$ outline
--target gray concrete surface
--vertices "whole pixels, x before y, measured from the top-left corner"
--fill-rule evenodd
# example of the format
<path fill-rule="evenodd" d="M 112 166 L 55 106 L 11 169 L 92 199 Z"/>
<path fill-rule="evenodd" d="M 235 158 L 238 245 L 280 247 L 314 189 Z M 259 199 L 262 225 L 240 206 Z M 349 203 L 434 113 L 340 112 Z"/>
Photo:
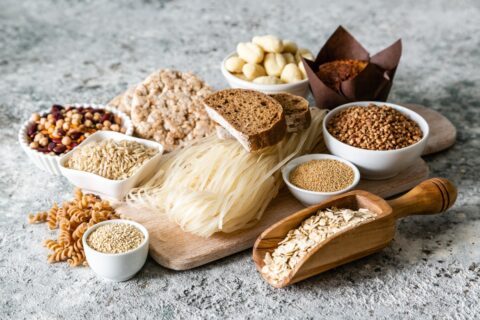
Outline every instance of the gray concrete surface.
<path fill-rule="evenodd" d="M 476 1 L 316 1 L 312 0 L 282 1 L 108 1 L 0 0 L 0 7 L 0 253 L 0 319 L 124 319 L 229 318 L 350 319 L 369 318 L 392 319 L 471 319 L 480 317 L 480 215 L 479 208 L 480 126 L 480 3 Z M 427 157 L 433 176 L 449 177 L 458 184 L 460 192 L 456 206 L 443 215 L 408 218 L 400 222 L 394 242 L 382 252 L 282 290 L 270 288 L 256 273 L 249 250 L 190 271 L 178 272 L 169 271 L 149 261 L 135 279 L 124 283 L 111 283 L 100 280 L 87 268 L 70 269 L 66 264 L 48 265 L 41 241 L 50 235 L 45 226 L 26 225 L 27 212 L 48 208 L 52 202 L 70 198 L 72 188 L 65 179 L 50 176 L 34 168 L 16 142 L 18 126 L 33 112 L 52 103 L 85 102 L 104 103 L 157 68 L 168 67 L 194 71 L 218 89 L 226 86 L 219 70 L 219 62 L 239 42 L 257 34 L 272 33 L 292 39 L 316 51 L 339 24 L 343 24 L 373 53 L 402 36 L 404 43 L 404 53 L 390 99 L 394 101 L 421 103 L 441 112 L 451 119 L 459 131 L 457 144 L 447 152 Z"/>

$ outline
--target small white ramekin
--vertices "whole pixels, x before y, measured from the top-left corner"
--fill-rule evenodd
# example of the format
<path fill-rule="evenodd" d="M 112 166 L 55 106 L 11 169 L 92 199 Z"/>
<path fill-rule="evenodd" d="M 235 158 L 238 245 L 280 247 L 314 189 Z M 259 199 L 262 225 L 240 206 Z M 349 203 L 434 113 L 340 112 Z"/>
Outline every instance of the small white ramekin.
<path fill-rule="evenodd" d="M 237 55 L 234 51 L 224 59 L 221 64 L 221 71 L 223 75 L 229 84 L 233 88 L 237 88 L 254 90 L 262 92 L 268 94 L 272 94 L 276 93 L 285 92 L 304 97 L 308 96 L 309 89 L 309 85 L 308 78 L 294 83 L 282 84 L 271 84 L 273 85 L 260 84 L 240 79 L 228 71 L 225 67 L 225 61 L 232 56 Z"/>
<path fill-rule="evenodd" d="M 336 195 L 346 192 L 354 188 L 360 182 L 360 173 L 356 166 L 350 162 L 339 157 L 327 154 L 308 154 L 294 159 L 289 162 L 281 169 L 283 180 L 292 194 L 305 206 L 309 206 L 317 204 L 330 197 Z M 333 192 L 319 192 L 302 189 L 296 186 L 290 182 L 289 178 L 291 171 L 301 164 L 313 160 L 337 160 L 349 166 L 354 171 L 354 179 L 351 185 L 344 189 Z"/>
<path fill-rule="evenodd" d="M 80 145 L 70 152 L 62 156 L 59 161 L 60 172 L 74 185 L 89 193 L 93 193 L 98 195 L 103 198 L 118 200 L 122 200 L 128 192 L 146 178 L 153 175 L 162 155 L 164 150 L 162 145 L 154 141 L 142 139 L 111 131 L 99 131 L 86 138 Z M 65 167 L 65 164 L 74 153 L 92 142 L 99 142 L 107 139 L 112 139 L 116 141 L 126 140 L 138 142 L 148 147 L 157 149 L 158 153 L 153 157 L 147 161 L 129 178 L 121 180 L 111 180 L 93 173 L 73 169 Z"/>
<path fill-rule="evenodd" d="M 329 112 L 324 119 L 323 124 L 323 135 L 327 148 L 332 154 L 343 158 L 351 162 L 356 165 L 362 174 L 362 178 L 374 180 L 378 180 L 390 178 L 398 174 L 410 166 L 421 156 L 426 145 L 429 134 L 429 126 L 425 119 L 417 113 L 407 108 L 395 104 L 383 102 L 361 101 L 363 102 L 354 102 L 342 105 Z M 384 105 L 391 107 L 399 111 L 418 124 L 423 134 L 422 139 L 414 144 L 404 148 L 392 150 L 370 150 L 358 148 L 341 142 L 330 134 L 327 129 L 327 124 L 334 115 L 341 111 L 353 106 L 367 107 L 369 104 Z"/>
<path fill-rule="evenodd" d="M 31 122 L 30 120 L 26 120 L 20 129 L 18 135 L 18 140 L 23 150 L 37 167 L 53 175 L 61 175 L 61 173 L 59 165 L 60 155 L 54 155 L 46 154 L 30 148 L 28 138 L 26 131 L 28 126 Z M 85 103 L 83 104 L 69 104 L 64 106 L 83 107 L 90 107 L 108 110 L 122 119 L 122 127 L 126 127 L 126 135 L 133 135 L 133 126 L 129 117 L 124 113 L 106 105 L 101 105 Z M 40 114 L 48 113 L 50 109 L 40 111 Z"/>
<path fill-rule="evenodd" d="M 93 271 L 99 276 L 105 279 L 113 281 L 125 281 L 133 277 L 144 265 L 148 255 L 149 245 L 149 234 L 146 228 L 139 223 L 129 220 L 117 219 L 119 220 L 114 220 L 104 221 L 94 225 L 85 232 L 82 238 L 82 242 L 88 264 Z M 129 224 L 139 229 L 144 234 L 144 240 L 137 248 L 123 253 L 103 253 L 95 250 L 89 246 L 87 242 L 88 236 L 100 226 L 113 223 L 122 224 Z"/>

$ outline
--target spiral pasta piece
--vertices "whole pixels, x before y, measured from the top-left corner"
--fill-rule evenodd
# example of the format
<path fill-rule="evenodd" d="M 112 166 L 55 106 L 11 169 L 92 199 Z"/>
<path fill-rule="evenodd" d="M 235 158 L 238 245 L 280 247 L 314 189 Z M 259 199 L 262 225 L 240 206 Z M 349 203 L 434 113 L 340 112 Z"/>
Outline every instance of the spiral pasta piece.
<path fill-rule="evenodd" d="M 84 222 L 83 222 L 73 231 L 72 236 L 73 240 L 76 240 L 81 239 L 84 233 L 88 228 L 88 223 Z"/>
<path fill-rule="evenodd" d="M 56 203 L 54 203 L 52 207 L 49 211 L 48 213 L 47 224 L 49 229 L 52 230 L 56 229 L 58 225 L 57 220 L 57 215 L 58 207 Z"/>
<path fill-rule="evenodd" d="M 75 251 L 78 252 L 83 252 L 83 247 L 82 238 L 80 238 L 74 242 L 73 245 Z"/>
<path fill-rule="evenodd" d="M 53 263 L 57 262 L 64 261 L 70 258 L 74 255 L 74 250 L 72 246 L 69 247 L 61 248 L 54 251 L 54 253 L 48 256 L 48 261 L 49 263 Z"/>
<path fill-rule="evenodd" d="M 90 220 L 90 213 L 85 211 L 86 210 L 75 209 L 77 210 L 72 211 L 73 213 L 70 220 L 79 224 L 86 222 Z"/>
<path fill-rule="evenodd" d="M 73 242 L 72 235 L 69 230 L 60 230 L 58 238 L 58 243 L 59 243 L 65 246 L 68 246 Z"/>
<path fill-rule="evenodd" d="M 80 265 L 85 262 L 85 256 L 83 251 L 81 252 L 77 252 L 72 255 L 67 261 L 68 263 L 71 267 L 75 267 Z"/>
<path fill-rule="evenodd" d="M 53 251 L 56 251 L 63 248 L 63 246 L 59 244 L 56 240 L 48 239 L 49 240 L 45 240 L 43 244 L 44 246 L 45 247 Z"/>
<path fill-rule="evenodd" d="M 30 224 L 41 223 L 46 222 L 48 217 L 48 213 L 46 212 L 39 212 L 35 214 L 29 214 L 28 219 L 28 223 Z"/>
<path fill-rule="evenodd" d="M 57 211 L 57 220 L 66 219 L 68 220 L 69 218 L 69 216 L 68 216 L 66 208 L 62 205 L 62 207 L 60 207 Z"/>

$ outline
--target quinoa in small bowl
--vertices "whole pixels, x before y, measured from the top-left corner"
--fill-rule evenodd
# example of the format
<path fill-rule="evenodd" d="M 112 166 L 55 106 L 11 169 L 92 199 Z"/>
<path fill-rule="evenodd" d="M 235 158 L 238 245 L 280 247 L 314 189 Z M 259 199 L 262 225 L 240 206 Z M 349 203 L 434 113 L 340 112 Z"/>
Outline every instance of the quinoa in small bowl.
<path fill-rule="evenodd" d="M 96 274 L 105 279 L 115 281 L 125 281 L 131 278 L 141 269 L 145 262 L 148 255 L 149 243 L 149 234 L 146 228 L 140 224 L 130 220 L 125 220 L 119 219 L 106 221 L 96 224 L 88 229 L 83 236 L 82 241 L 87 261 L 89 265 Z"/>

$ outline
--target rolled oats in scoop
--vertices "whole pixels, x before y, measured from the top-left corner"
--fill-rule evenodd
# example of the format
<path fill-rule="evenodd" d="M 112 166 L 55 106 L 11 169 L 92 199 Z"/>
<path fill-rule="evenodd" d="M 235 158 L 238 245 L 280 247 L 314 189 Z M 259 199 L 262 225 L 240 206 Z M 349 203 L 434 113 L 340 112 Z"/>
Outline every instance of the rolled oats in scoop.
<path fill-rule="evenodd" d="M 346 209 L 340 209 L 333 207 L 320 210 L 314 215 L 304 220 L 298 228 L 290 230 L 282 241 L 280 241 L 277 248 L 271 253 L 266 254 L 264 260 L 264 266 L 261 271 L 266 276 L 275 282 L 280 282 L 287 278 L 301 260 L 310 252 L 315 249 L 318 245 L 346 229 L 362 224 L 375 219 L 376 213 L 364 208 L 356 210 Z"/>

